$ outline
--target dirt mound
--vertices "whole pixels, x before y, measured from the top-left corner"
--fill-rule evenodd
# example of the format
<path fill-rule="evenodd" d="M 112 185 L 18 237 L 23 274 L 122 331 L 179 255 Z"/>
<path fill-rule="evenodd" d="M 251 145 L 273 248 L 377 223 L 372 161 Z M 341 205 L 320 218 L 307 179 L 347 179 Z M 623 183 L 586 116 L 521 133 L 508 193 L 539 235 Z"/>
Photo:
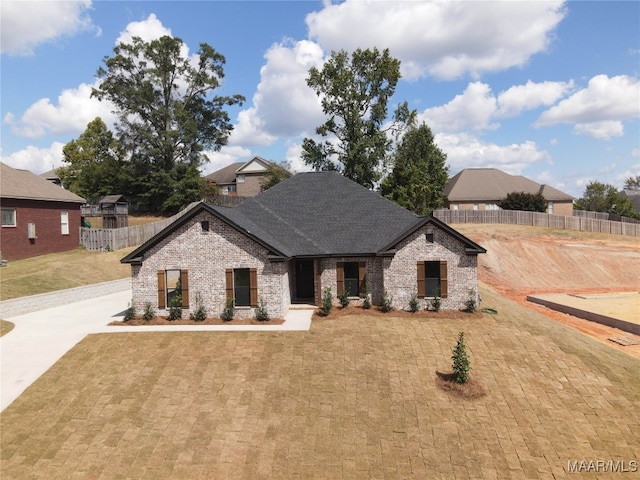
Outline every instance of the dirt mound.
<path fill-rule="evenodd" d="M 533 305 L 525 300 L 528 294 L 541 293 L 636 292 L 640 291 L 640 238 L 512 225 L 454 224 L 453 227 L 487 249 L 487 253 L 479 256 L 479 280 L 501 294 L 604 341 L 613 334 L 620 334 L 620 331 Z M 625 347 L 624 351 L 640 356 L 640 348 Z"/>

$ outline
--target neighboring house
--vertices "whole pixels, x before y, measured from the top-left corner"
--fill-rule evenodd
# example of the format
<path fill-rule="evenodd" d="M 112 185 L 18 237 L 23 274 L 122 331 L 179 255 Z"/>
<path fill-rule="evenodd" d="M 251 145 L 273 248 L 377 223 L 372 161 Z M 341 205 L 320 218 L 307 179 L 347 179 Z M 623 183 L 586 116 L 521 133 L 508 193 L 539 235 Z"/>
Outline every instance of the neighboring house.
<path fill-rule="evenodd" d="M 62 182 L 57 172 L 57 169 L 53 169 L 39 175 L 41 177 L 53 183 L 58 186 L 62 186 Z"/>
<path fill-rule="evenodd" d="M 45 179 L 28 171 L 15 169 L 1 162 L 0 200 L 2 215 L 2 228 L 0 238 L 0 250 L 3 258 L 10 261 L 46 254 L 76 249 L 79 244 L 79 230 L 81 219 L 80 206 L 86 201 L 77 195 L 60 187 Z"/>
<path fill-rule="evenodd" d="M 541 193 L 548 202 L 547 213 L 560 215 L 573 216 L 573 197 L 547 185 L 542 185 L 523 176 L 513 176 L 494 168 L 469 168 L 461 171 L 447 182 L 444 192 L 446 198 L 444 206 L 451 210 L 498 210 L 498 202 L 510 193 L 519 192 L 534 194 Z"/>
<path fill-rule="evenodd" d="M 237 162 L 210 174 L 205 177 L 208 181 L 220 187 L 222 195 L 236 195 L 242 197 L 253 197 L 259 194 L 263 190 L 262 186 L 262 182 L 268 169 L 272 163 L 258 156 L 255 156 L 247 162 Z"/>
<path fill-rule="evenodd" d="M 636 212 L 640 212 L 640 190 L 628 189 L 624 189 L 619 193 L 629 199 L 632 203 Z"/>
<path fill-rule="evenodd" d="M 353 297 L 363 297 L 370 292 L 374 304 L 379 304 L 385 291 L 392 297 L 395 308 L 406 308 L 415 293 L 424 307 L 436 295 L 442 298 L 442 309 L 461 309 L 472 291 L 477 295 L 477 255 L 486 252 L 483 248 L 434 217 L 420 217 L 377 194 L 334 172 L 300 173 L 233 208 L 200 203 L 178 220 L 121 260 L 132 267 L 133 303 L 139 312 L 148 303 L 164 314 L 174 296 L 181 294 L 183 309 L 194 310 L 196 295 L 201 298 L 210 315 L 219 316 L 228 299 L 234 299 L 239 317 L 253 317 L 260 300 L 265 302 L 270 316 L 282 317 L 293 302 L 320 304 L 323 288 L 330 287 L 334 299 L 345 290 Z"/>

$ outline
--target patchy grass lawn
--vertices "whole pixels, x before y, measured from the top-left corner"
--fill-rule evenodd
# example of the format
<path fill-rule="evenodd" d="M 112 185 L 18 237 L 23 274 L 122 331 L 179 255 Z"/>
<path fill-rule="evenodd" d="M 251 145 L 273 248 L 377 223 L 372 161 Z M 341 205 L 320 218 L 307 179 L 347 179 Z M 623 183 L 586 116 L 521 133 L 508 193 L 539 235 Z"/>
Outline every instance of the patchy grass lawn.
<path fill-rule="evenodd" d="M 121 264 L 119 260 L 135 248 L 129 248 L 110 252 L 93 252 L 80 249 L 59 253 L 46 255 L 10 262 L 2 270 L 0 280 L 0 301 L 24 296 L 37 294 L 119 279 L 130 276 L 130 266 Z"/>
<path fill-rule="evenodd" d="M 182 332 L 91 335 L 75 347 L 0 415 L 1 436 L 0 473 L 3 480 L 30 478 L 266 479 L 455 478 L 574 478 L 567 470 L 569 461 L 640 460 L 640 426 L 637 413 L 640 405 L 640 361 L 484 289 L 482 306 L 496 308 L 497 315 L 449 319 L 356 315 L 314 321 L 310 332 Z M 487 395 L 466 400 L 437 387 L 438 372 L 451 372 L 451 351 L 460 331 L 464 331 L 474 379 L 483 385 Z M 629 478 L 627 474 L 608 474 L 606 478 Z"/>

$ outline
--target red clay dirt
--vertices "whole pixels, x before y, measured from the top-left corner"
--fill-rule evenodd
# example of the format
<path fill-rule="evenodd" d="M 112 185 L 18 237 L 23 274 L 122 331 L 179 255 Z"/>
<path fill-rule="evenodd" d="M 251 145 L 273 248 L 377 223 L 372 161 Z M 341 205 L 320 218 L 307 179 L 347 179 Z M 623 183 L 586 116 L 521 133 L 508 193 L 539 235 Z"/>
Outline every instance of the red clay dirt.
<path fill-rule="evenodd" d="M 544 315 L 640 359 L 640 345 L 621 346 L 608 338 L 624 336 L 640 341 L 640 336 L 549 309 L 526 301 L 527 294 L 546 293 L 587 293 L 640 292 L 640 238 L 512 225 L 456 224 L 452 226 L 487 249 L 487 253 L 479 256 L 479 280 L 502 295 Z"/>

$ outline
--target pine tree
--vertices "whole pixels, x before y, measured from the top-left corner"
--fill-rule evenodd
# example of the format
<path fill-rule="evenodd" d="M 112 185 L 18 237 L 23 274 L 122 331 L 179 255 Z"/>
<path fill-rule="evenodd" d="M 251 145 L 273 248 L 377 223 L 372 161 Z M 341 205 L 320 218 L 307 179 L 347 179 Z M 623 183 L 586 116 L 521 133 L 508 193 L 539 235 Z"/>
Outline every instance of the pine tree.
<path fill-rule="evenodd" d="M 459 384 L 465 384 L 470 378 L 470 370 L 471 368 L 469 360 L 466 353 L 466 346 L 464 342 L 464 333 L 460 332 L 456 346 L 453 350 L 452 358 L 453 362 L 452 366 L 455 377 L 455 382 Z"/>

